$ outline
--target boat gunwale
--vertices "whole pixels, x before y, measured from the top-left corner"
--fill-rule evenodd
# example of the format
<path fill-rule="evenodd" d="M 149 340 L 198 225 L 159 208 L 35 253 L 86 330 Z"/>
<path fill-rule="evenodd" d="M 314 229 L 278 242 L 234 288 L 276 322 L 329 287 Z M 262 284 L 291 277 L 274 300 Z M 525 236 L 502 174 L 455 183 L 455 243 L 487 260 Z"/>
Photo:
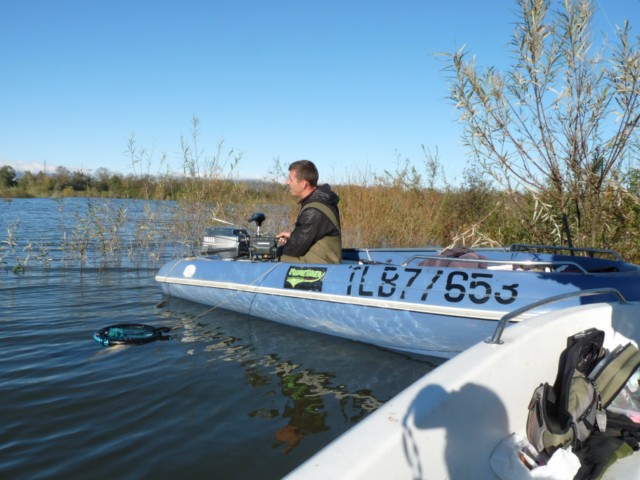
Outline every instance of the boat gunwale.
<path fill-rule="evenodd" d="M 406 267 L 416 260 L 421 259 L 434 260 L 442 262 L 451 262 L 453 261 L 462 263 L 508 265 L 526 267 L 530 268 L 535 267 L 548 267 L 571 266 L 577 268 L 581 274 L 590 275 L 597 273 L 621 273 L 619 272 L 590 272 L 576 262 L 570 261 L 544 261 L 522 260 L 500 260 L 476 258 L 445 257 L 441 256 L 425 255 L 414 255 L 401 264 L 400 266 Z M 443 267 L 447 267 L 445 264 Z"/>
<path fill-rule="evenodd" d="M 156 275 L 155 280 L 161 283 L 236 291 L 260 295 L 284 297 L 361 306 L 376 308 L 397 310 L 454 317 L 472 318 L 484 321 L 499 321 L 504 315 L 505 311 L 489 310 L 481 310 L 469 308 L 449 307 L 391 300 L 357 297 L 319 292 L 297 290 L 229 282 L 211 280 L 189 279 Z M 534 314 L 522 316 L 526 319 Z"/>

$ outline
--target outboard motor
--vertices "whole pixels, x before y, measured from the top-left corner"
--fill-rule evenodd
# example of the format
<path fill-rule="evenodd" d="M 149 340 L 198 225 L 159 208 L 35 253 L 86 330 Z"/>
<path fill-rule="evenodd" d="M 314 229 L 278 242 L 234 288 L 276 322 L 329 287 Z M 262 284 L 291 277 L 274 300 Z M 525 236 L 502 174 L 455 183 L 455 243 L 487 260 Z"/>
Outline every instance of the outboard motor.
<path fill-rule="evenodd" d="M 246 229 L 235 227 L 208 227 L 205 231 L 200 253 L 202 255 L 216 255 L 222 258 L 231 258 L 248 257 L 250 253 L 250 236 Z"/>
<path fill-rule="evenodd" d="M 256 236 L 250 241 L 250 257 L 254 260 L 273 260 L 277 258 L 277 239 L 272 236 L 261 236 L 261 226 L 266 218 L 264 213 L 256 212 L 246 221 L 256 224 Z"/>

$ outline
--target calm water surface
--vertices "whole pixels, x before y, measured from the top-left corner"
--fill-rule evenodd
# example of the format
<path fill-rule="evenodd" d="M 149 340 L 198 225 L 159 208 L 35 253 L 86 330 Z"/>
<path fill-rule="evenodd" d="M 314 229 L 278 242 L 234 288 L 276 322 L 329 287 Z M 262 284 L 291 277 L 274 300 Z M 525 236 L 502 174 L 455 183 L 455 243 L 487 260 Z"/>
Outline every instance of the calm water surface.
<path fill-rule="evenodd" d="M 159 265 L 127 261 L 111 266 L 62 262 L 62 229 L 73 229 L 74 221 L 82 222 L 82 216 L 70 213 L 62 227 L 59 202 L 51 200 L 0 200 L 0 242 L 14 241 L 13 254 L 23 259 L 31 241 L 46 247 L 48 262 L 30 260 L 24 273 L 12 273 L 16 260 L 2 249 L 4 267 L 0 272 L 0 395 L 1 401 L 0 478 L 23 479 L 77 478 L 232 479 L 279 479 L 434 366 L 369 346 L 312 333 L 189 302 L 163 297 L 154 277 Z M 138 323 L 172 327 L 169 340 L 139 346 L 102 348 L 91 337 L 96 330 L 116 323 Z M 128 219 L 141 218 L 142 202 L 126 202 Z M 87 200 L 70 200 L 64 211 L 82 211 Z"/>

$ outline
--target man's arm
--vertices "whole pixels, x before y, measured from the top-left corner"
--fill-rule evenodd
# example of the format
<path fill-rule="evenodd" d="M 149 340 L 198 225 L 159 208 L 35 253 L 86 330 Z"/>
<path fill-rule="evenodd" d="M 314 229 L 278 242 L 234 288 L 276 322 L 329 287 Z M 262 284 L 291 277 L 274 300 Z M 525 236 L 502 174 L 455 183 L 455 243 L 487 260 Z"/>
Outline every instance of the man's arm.
<path fill-rule="evenodd" d="M 319 216 L 323 215 L 320 211 L 314 208 L 307 208 L 301 212 L 296 222 L 294 230 L 290 233 L 290 237 L 282 249 L 282 253 L 289 256 L 298 257 L 306 254 L 317 239 L 321 219 Z"/>

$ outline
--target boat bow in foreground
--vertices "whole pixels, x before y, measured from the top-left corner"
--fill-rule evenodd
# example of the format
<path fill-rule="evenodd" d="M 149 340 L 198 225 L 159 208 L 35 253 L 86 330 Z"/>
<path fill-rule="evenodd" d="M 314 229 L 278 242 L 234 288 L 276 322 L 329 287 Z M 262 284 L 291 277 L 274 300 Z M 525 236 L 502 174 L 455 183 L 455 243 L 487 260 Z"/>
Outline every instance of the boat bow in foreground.
<path fill-rule="evenodd" d="M 605 332 L 605 347 L 609 349 L 631 341 L 637 345 L 640 340 L 640 304 L 623 302 L 589 304 L 551 312 L 527 320 L 509 328 L 489 342 L 481 342 L 440 366 L 413 384 L 307 461 L 288 476 L 286 480 L 341 478 L 370 480 L 407 478 L 450 479 L 481 479 L 498 478 L 490 465 L 490 457 L 498 445 L 514 433 L 525 439 L 528 408 L 534 389 L 542 382 L 553 382 L 557 373 L 559 356 L 567 345 L 567 338 L 590 328 L 596 328 Z M 605 473 L 605 478 L 631 479 L 640 477 L 640 452 L 615 462 Z"/>

